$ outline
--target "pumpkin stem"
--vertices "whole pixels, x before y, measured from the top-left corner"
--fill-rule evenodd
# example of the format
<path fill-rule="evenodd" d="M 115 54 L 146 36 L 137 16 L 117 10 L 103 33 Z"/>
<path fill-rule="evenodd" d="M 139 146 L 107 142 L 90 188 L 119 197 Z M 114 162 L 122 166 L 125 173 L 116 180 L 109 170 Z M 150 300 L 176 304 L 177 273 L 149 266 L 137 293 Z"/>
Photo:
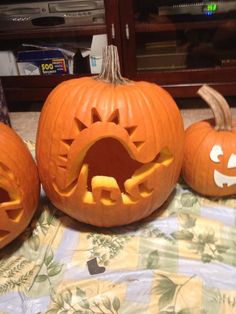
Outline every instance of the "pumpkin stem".
<path fill-rule="evenodd" d="M 229 105 L 228 104 L 225 98 L 217 91 L 211 87 L 207 85 L 203 85 L 197 92 L 198 95 L 208 104 L 212 111 L 214 115 L 215 119 L 215 129 L 218 130 L 231 131 L 232 129 L 232 116 Z"/>
<path fill-rule="evenodd" d="M 113 84 L 126 84 L 131 81 L 121 76 L 120 67 L 118 52 L 117 47 L 113 45 L 108 45 L 110 46 L 106 46 L 103 50 L 102 58 L 103 58 L 101 71 L 99 75 L 95 77 L 95 79 L 104 81 Z"/>

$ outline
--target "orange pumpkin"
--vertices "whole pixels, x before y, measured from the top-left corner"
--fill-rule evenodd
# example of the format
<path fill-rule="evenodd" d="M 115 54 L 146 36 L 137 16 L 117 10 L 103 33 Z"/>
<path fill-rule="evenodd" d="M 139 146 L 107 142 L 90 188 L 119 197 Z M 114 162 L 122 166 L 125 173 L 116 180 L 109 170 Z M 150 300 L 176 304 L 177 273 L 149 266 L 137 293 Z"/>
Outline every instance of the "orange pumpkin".
<path fill-rule="evenodd" d="M 162 205 L 174 188 L 180 173 L 182 160 L 184 133 L 182 117 L 172 97 L 163 89 L 155 84 L 144 82 L 132 82 L 120 76 L 118 57 L 116 46 L 107 46 L 104 53 L 102 71 L 98 77 L 84 77 L 63 82 L 53 90 L 47 99 L 40 116 L 36 145 L 36 156 L 41 180 L 46 193 L 54 205 L 76 219 L 83 222 L 98 226 L 110 226 L 127 224 L 145 217 Z"/>
<path fill-rule="evenodd" d="M 9 127 L 2 123 L 0 123 L 0 193 L 0 248 L 4 247 L 19 235 L 27 226 L 36 210 L 39 198 L 39 180 L 36 165 L 27 147 L 18 135 Z"/>
<path fill-rule="evenodd" d="M 185 138 L 184 157 L 182 169 L 182 175 L 187 184 L 199 193 L 209 196 L 224 196 L 236 193 L 236 134 L 235 121 L 232 123 L 232 117 L 229 106 L 223 96 L 211 87 L 205 85 L 199 89 L 198 93 L 209 105 L 213 112 L 215 119 L 211 119 L 194 123 L 186 131 Z"/>

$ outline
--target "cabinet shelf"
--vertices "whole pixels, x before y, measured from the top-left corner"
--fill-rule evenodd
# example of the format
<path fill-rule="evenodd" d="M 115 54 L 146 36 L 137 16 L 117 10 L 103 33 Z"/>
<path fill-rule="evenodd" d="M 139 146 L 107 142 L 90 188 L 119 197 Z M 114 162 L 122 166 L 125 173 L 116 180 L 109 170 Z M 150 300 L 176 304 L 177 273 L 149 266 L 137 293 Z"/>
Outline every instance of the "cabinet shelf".
<path fill-rule="evenodd" d="M 174 97 L 178 98 L 190 98 L 194 96 L 199 88 L 204 84 L 208 84 L 215 88 L 221 92 L 226 96 L 234 96 L 236 88 L 236 67 L 223 68 L 221 67 L 217 67 L 215 68 L 186 69 L 182 70 L 153 72 L 137 72 L 136 79 L 139 80 L 144 80 L 156 83 L 167 89 Z"/>
<path fill-rule="evenodd" d="M 166 19 L 164 22 L 163 18 L 161 21 L 156 20 L 155 22 L 136 22 L 135 25 L 135 32 L 138 33 L 144 33 L 159 32 L 172 31 L 190 29 L 203 29 L 210 28 L 231 29 L 235 29 L 236 27 L 236 19 L 222 20 L 201 21 L 183 22 L 171 22 L 170 20 Z"/>
<path fill-rule="evenodd" d="M 206 68 L 190 70 L 167 71 L 161 72 L 137 72 L 135 79 L 138 80 L 144 80 L 156 83 L 164 87 L 175 97 L 187 98 L 197 94 L 195 93 L 202 84 L 209 84 L 215 87 L 226 96 L 232 96 L 232 90 L 236 91 L 236 67 L 225 68 Z M 1 77 L 2 82 L 7 98 L 11 103 L 16 101 L 20 103 L 25 102 L 44 102 L 50 91 L 56 86 L 63 81 L 83 76 L 87 76 L 90 74 L 80 74 L 78 75 L 62 75 L 40 76 L 23 76 Z"/>
<path fill-rule="evenodd" d="M 49 38 L 59 38 L 65 36 L 69 37 L 84 36 L 91 36 L 97 34 L 102 34 L 107 32 L 106 25 L 102 24 L 95 24 L 97 25 L 75 26 L 60 27 L 50 28 L 39 28 L 23 30 L 12 30 L 1 32 L 0 30 L 0 40 L 11 40 L 15 39 L 19 40 L 24 39 Z"/>
<path fill-rule="evenodd" d="M 85 75 L 66 75 L 36 76 L 18 76 L 4 77 L 0 77 L 6 96 L 7 100 L 14 103 L 16 101 L 20 103 L 25 102 L 44 102 L 50 91 L 56 86 L 60 83 L 66 80 L 72 79 L 78 77 Z"/>

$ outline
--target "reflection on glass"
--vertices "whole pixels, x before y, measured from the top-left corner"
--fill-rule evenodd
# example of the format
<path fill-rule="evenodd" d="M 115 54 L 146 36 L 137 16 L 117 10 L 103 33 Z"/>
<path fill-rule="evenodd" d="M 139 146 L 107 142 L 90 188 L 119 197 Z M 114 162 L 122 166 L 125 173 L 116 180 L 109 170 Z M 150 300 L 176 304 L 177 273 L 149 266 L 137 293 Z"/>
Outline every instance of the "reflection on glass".
<path fill-rule="evenodd" d="M 136 32 L 137 66 L 139 71 L 154 71 L 184 69 L 214 67 L 223 67 L 236 65 L 236 1 L 183 1 L 155 0 L 145 1 L 138 0 L 134 2 L 135 19 L 137 32 Z"/>

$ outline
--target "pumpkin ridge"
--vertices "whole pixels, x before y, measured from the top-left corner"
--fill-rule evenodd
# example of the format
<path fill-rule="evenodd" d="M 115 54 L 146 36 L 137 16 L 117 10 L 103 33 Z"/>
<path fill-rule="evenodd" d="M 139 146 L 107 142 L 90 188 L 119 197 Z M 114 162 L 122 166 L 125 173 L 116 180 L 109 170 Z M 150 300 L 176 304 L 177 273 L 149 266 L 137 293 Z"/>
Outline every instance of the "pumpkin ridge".
<path fill-rule="evenodd" d="M 91 83 L 92 88 L 94 88 L 94 92 L 88 98 L 87 92 L 87 88 L 88 90 L 89 86 L 84 86 L 83 95 L 84 96 L 80 98 L 79 102 L 79 106 L 77 106 L 76 114 L 83 123 L 89 127 L 89 126 L 93 124 L 93 116 L 92 111 L 96 110 L 100 116 L 101 114 L 101 109 L 106 110 L 109 108 L 108 103 L 106 106 L 105 104 L 103 108 L 100 108 L 99 103 L 100 105 L 102 99 L 107 97 L 106 96 L 110 86 L 101 81 L 95 81 L 97 85 L 95 87 L 94 85 L 94 81 L 91 77 L 90 85 Z M 82 112 L 81 113 L 81 108 L 83 106 L 87 109 Z M 77 91 L 78 95 L 82 92 L 79 88 Z M 87 112 L 90 112 L 90 117 L 88 117 Z"/>
<path fill-rule="evenodd" d="M 152 101 L 152 98 L 146 95 L 142 88 L 141 82 L 140 81 L 139 86 L 135 85 L 135 89 L 137 94 L 138 99 L 141 99 L 141 101 L 137 102 L 139 107 L 139 111 L 141 112 L 145 111 L 143 109 L 144 105 L 146 109 L 147 107 L 148 113 L 148 117 L 145 119 L 144 119 L 143 123 L 145 127 L 145 138 L 148 138 L 148 132 L 146 124 L 146 121 L 150 121 L 152 126 L 152 129 L 156 131 L 154 132 L 157 133 L 156 130 L 156 124 L 154 121 L 155 118 L 153 114 L 151 114 L 151 103 L 154 107 L 154 105 Z M 158 145 L 157 144 L 155 140 L 155 146 L 153 149 L 154 153 L 158 151 L 160 146 Z M 150 160 L 152 160 L 151 158 Z M 156 141 L 156 138 L 155 139 Z"/>
<path fill-rule="evenodd" d="M 207 132 L 201 144 L 200 154 L 196 154 L 200 156 L 202 151 L 202 147 L 207 147 L 205 148 L 212 147 L 216 141 L 217 137 L 217 131 L 213 129 L 211 129 L 208 134 Z M 206 165 L 205 167 L 205 171 L 204 176 L 211 178 L 210 177 L 210 167 Z M 207 188 L 208 184 L 209 183 L 205 180 L 201 180 L 201 182 L 204 186 L 204 191 Z M 197 159 L 197 164 L 201 164 L 200 163 Z M 197 183 L 198 185 L 199 183 L 199 179 Z M 205 159 L 204 162 L 206 161 Z M 202 159 L 202 156 L 201 157 Z"/>
<path fill-rule="evenodd" d="M 197 162 L 199 157 L 199 153 L 198 153 L 202 148 L 202 146 L 207 136 L 209 136 L 212 132 L 212 134 L 216 132 L 215 131 L 211 129 L 208 129 L 207 133 L 205 128 L 202 131 L 201 129 L 202 134 L 202 138 L 198 145 L 194 150 L 193 152 L 192 149 L 190 153 L 191 157 L 191 164 L 194 165 L 198 164 Z M 192 187 L 195 185 L 196 185 L 196 179 L 193 183 L 192 181 L 193 179 L 191 178 L 195 178 L 196 169 L 193 165 L 191 168 L 192 171 L 189 172 L 187 178 L 185 174 L 185 168 L 183 172 L 184 178 L 185 178 L 187 183 Z M 200 137 L 199 132 L 198 130 L 197 132 L 198 138 Z M 186 150 L 185 155 L 187 155 L 188 157 L 189 154 Z M 187 143 L 186 142 L 186 147 L 191 144 Z M 189 182 L 191 181 L 192 183 Z M 190 177 L 190 181 L 189 179 Z M 191 129 L 191 126 L 190 127 Z M 188 133 L 188 130 L 187 131 Z M 193 155 L 195 156 L 192 156 Z"/>
<path fill-rule="evenodd" d="M 174 101 L 169 94 L 163 88 L 159 86 L 155 86 L 159 93 L 163 94 L 163 97 L 160 97 L 159 101 L 162 106 L 162 109 L 165 114 L 165 115 L 168 120 L 169 121 L 168 126 L 170 126 L 169 134 L 174 134 L 178 137 L 176 128 L 175 130 L 174 128 L 173 121 L 175 120 L 179 120 L 180 117 L 181 119 L 182 124 L 181 126 L 183 130 L 184 128 L 182 119 L 180 115 L 172 105 L 170 110 L 170 105 L 174 103 L 176 106 L 177 108 L 177 106 Z M 170 179 L 171 182 L 173 182 L 177 181 L 178 178 L 176 178 L 175 174 L 180 172 L 181 165 L 180 165 L 182 162 L 179 164 L 176 163 L 174 166 L 174 169 L 172 177 Z M 171 98 L 169 102 L 168 101 L 168 106 L 166 106 L 166 101 L 164 104 L 164 100 L 166 97 Z M 173 111 L 176 112 L 176 117 L 171 119 L 172 115 L 173 115 Z M 162 124 L 162 128 L 164 127 L 166 131 L 166 128 L 163 126 L 166 124 Z M 167 136 L 171 138 L 171 135 L 169 135 Z M 178 170 L 177 172 L 177 168 L 178 166 Z M 179 130 L 179 125 L 178 128 Z M 171 104 L 170 102 L 171 100 Z M 171 111 L 171 115 L 170 113 Z M 178 113 L 178 117 L 177 115 Z"/>

